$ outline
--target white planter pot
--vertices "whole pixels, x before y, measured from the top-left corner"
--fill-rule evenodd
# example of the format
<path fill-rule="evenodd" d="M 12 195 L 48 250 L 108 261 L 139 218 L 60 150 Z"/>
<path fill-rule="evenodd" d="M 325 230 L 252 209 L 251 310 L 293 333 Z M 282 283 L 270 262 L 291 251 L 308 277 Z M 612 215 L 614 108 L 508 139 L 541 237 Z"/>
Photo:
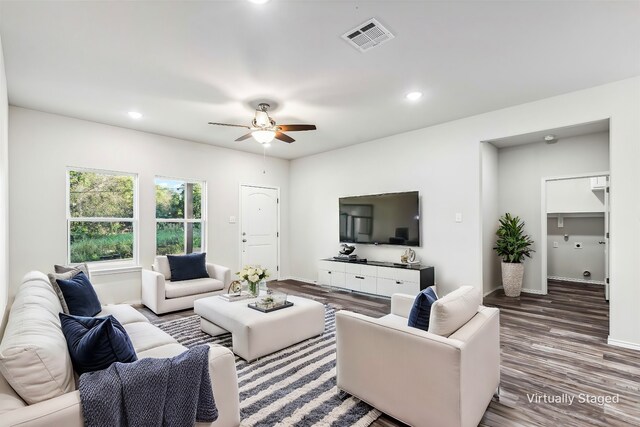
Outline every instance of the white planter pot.
<path fill-rule="evenodd" d="M 521 294 L 524 270 L 524 263 L 508 263 L 502 262 L 502 279 L 505 295 L 509 297 L 517 297 Z"/>

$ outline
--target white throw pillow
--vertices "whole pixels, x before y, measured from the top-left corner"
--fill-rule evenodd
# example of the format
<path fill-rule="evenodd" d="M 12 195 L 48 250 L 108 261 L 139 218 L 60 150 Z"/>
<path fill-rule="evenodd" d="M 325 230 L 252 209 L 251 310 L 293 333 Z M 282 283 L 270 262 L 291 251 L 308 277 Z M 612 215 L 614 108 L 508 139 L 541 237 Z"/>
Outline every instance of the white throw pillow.
<path fill-rule="evenodd" d="M 165 280 L 170 281 L 171 279 L 171 272 L 170 267 L 167 256 L 156 256 L 155 261 L 153 266 L 153 270 L 162 274 L 165 278 Z"/>
<path fill-rule="evenodd" d="M 62 310 L 58 297 L 44 274 L 39 272 L 32 272 L 25 276 L 13 302 L 0 348 L 0 371 L 11 386 L 26 403 L 32 404 L 51 399 L 71 391 L 75 390 L 73 370 L 65 339 L 61 329 L 58 315 Z"/>
<path fill-rule="evenodd" d="M 475 288 L 471 286 L 463 286 L 435 301 L 431 308 L 429 327 L 428 332 L 447 337 L 457 330 L 469 321 L 477 312 L 481 302 L 481 296 L 479 291 Z"/>

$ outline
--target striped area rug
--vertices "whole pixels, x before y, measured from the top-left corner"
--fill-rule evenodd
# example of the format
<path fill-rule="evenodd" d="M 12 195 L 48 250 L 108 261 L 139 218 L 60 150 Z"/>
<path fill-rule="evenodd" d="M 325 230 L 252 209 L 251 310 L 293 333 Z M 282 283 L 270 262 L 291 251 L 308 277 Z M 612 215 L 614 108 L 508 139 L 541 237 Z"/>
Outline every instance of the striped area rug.
<path fill-rule="evenodd" d="M 236 356 L 236 363 L 239 385 L 242 426 L 301 426 L 335 427 L 344 426 L 367 427 L 380 416 L 380 412 L 353 397 L 340 398 L 336 387 L 335 310 L 326 306 L 324 334 L 249 363 Z M 195 315 L 180 319 L 155 324 L 160 328 L 177 339 L 179 343 L 188 347 L 206 343 L 213 343 L 231 348 L 231 334 L 212 337 L 200 330 L 200 317 Z"/>

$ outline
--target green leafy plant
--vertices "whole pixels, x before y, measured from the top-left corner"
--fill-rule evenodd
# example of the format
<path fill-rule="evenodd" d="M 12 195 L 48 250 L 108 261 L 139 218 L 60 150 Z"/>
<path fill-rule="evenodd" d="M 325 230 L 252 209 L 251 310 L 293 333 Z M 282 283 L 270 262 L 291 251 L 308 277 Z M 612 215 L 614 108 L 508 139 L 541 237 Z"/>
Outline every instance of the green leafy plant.
<path fill-rule="evenodd" d="M 519 217 L 507 213 L 499 219 L 500 226 L 496 233 L 498 237 L 495 248 L 493 248 L 505 263 L 521 263 L 525 256 L 531 258 L 531 252 L 536 252 L 529 247 L 534 243 L 531 239 L 529 235 L 524 234 L 524 221 L 521 221 Z"/>

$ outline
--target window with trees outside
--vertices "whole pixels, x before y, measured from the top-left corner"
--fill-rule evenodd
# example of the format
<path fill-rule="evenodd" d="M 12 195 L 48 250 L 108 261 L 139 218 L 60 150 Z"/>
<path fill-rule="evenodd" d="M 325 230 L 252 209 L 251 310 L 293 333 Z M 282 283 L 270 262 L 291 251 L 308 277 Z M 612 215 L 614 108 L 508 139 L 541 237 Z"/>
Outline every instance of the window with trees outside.
<path fill-rule="evenodd" d="M 137 213 L 136 198 L 137 176 L 133 174 L 105 171 L 70 169 L 67 175 L 68 204 L 67 209 L 68 237 L 68 262 L 77 263 L 122 260 L 136 260 L 136 241 Z"/>
<path fill-rule="evenodd" d="M 204 182 L 199 182 L 157 177 L 155 181 L 156 203 L 156 255 L 177 254 L 186 254 L 204 251 L 205 223 L 204 219 L 203 208 L 206 204 L 204 196 Z"/>

